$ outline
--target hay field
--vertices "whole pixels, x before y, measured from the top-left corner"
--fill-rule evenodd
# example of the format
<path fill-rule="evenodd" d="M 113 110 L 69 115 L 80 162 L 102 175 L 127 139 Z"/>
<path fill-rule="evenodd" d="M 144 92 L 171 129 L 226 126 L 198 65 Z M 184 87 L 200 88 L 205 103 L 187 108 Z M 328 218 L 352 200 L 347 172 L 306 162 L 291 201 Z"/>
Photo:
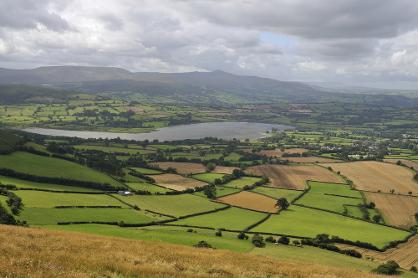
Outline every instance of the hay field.
<path fill-rule="evenodd" d="M 243 191 L 236 194 L 228 195 L 224 197 L 218 198 L 217 200 L 223 203 L 228 204 L 239 207 L 246 208 L 259 211 L 274 213 L 276 213 L 278 209 L 275 205 L 276 204 L 276 200 L 263 195 L 247 191 Z"/>
<path fill-rule="evenodd" d="M 310 156 L 308 157 L 283 157 L 283 159 L 285 159 L 291 162 L 298 163 L 330 163 L 343 162 L 340 160 L 322 157 Z"/>
<path fill-rule="evenodd" d="M 374 202 L 379 211 L 381 212 L 386 222 L 386 223 L 397 226 L 405 228 L 409 228 L 416 223 L 414 215 L 418 212 L 418 197 L 414 197 L 391 194 L 375 193 L 365 192 L 366 199 L 370 202 Z"/>
<path fill-rule="evenodd" d="M 391 260 L 395 260 L 401 267 L 405 269 L 409 269 L 413 266 L 418 267 L 418 236 L 413 236 L 408 242 L 400 244 L 395 248 L 388 249 L 384 252 L 380 252 L 372 250 L 344 244 L 336 244 L 342 249 L 354 249 L 361 253 L 365 258 L 369 257 L 375 259 L 379 261 L 384 262 Z"/>
<path fill-rule="evenodd" d="M 152 177 L 158 185 L 163 186 L 163 187 L 175 190 L 180 191 L 190 188 L 194 188 L 206 185 L 207 183 L 193 179 L 184 177 L 180 175 L 174 174 L 163 174 L 159 175 L 152 175 Z"/>
<path fill-rule="evenodd" d="M 385 162 L 387 162 L 395 164 L 399 161 L 400 161 L 405 165 L 408 167 L 411 167 L 418 171 L 418 161 L 414 161 L 405 159 L 384 159 Z"/>
<path fill-rule="evenodd" d="M 370 191 L 374 192 L 380 190 L 383 192 L 390 192 L 390 190 L 394 189 L 396 193 L 407 194 L 410 190 L 414 194 L 418 194 L 418 183 L 413 180 L 414 173 L 410 170 L 404 167 L 391 164 L 373 161 L 359 161 L 359 162 L 324 164 L 322 166 L 332 167 L 334 171 L 340 171 L 341 174 L 352 180 L 356 188 L 360 190 Z"/>
<path fill-rule="evenodd" d="M 231 174 L 232 174 L 233 170 L 238 169 L 240 169 L 236 167 L 220 166 L 216 166 L 214 170 L 213 169 L 212 173 Z"/>
<path fill-rule="evenodd" d="M 218 277 L 280 277 L 285 275 L 289 277 L 340 277 L 344 278 L 353 277 L 379 277 L 368 272 L 345 268 L 339 268 L 291 260 L 285 260 L 221 250 L 201 249 L 152 241 L 145 241 L 115 238 L 69 232 L 48 231 L 41 229 L 16 227 L 0 225 L 0 259 L 0 277 L 7 277 L 139 277 L 205 277 L 209 276 Z"/>
<path fill-rule="evenodd" d="M 302 165 L 298 166 L 278 165 L 259 165 L 257 166 L 249 167 L 246 171 L 251 174 L 259 176 L 265 176 L 269 178 L 272 186 L 294 189 L 305 189 L 307 180 L 311 180 L 325 182 L 332 182 L 339 183 L 343 182 L 343 180 L 325 168 L 314 165 Z"/>
<path fill-rule="evenodd" d="M 203 165 L 199 163 L 179 162 L 157 162 L 156 165 L 162 169 L 166 170 L 166 169 L 170 168 L 174 168 L 180 174 L 185 174 L 183 175 L 190 174 L 201 173 L 206 171 L 206 167 Z"/>

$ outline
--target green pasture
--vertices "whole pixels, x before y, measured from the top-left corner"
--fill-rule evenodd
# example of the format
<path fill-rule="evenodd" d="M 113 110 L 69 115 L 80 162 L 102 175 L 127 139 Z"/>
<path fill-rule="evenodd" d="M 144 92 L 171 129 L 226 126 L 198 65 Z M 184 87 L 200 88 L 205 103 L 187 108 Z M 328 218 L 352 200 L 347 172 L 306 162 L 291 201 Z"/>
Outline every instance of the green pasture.
<path fill-rule="evenodd" d="M 226 174 L 214 173 L 199 173 L 201 174 L 196 174 L 192 175 L 193 178 L 198 180 L 213 184 L 216 179 L 220 179 L 224 177 L 225 175 Z"/>
<path fill-rule="evenodd" d="M 216 186 L 216 197 L 220 197 L 234 193 L 241 191 L 242 190 L 228 187 L 220 186 Z M 206 198 L 206 196 L 203 191 L 200 191 L 193 194 L 196 195 L 201 196 Z"/>
<path fill-rule="evenodd" d="M 216 229 L 223 228 L 233 230 L 243 230 L 249 226 L 254 224 L 264 218 L 266 214 L 233 207 L 224 210 L 212 213 L 188 218 L 184 219 L 171 223 L 175 225 L 187 225 L 205 227 L 218 228 Z"/>
<path fill-rule="evenodd" d="M 404 239 L 408 234 L 408 232 L 351 218 L 323 211 L 295 206 L 291 206 L 286 211 L 282 211 L 279 215 L 274 215 L 265 222 L 251 230 L 254 232 L 277 233 L 293 236 L 314 237 L 318 234 L 325 233 L 335 236 L 354 241 L 368 242 L 380 248 L 381 248 L 391 241 Z"/>
<path fill-rule="evenodd" d="M 172 190 L 158 186 L 145 182 L 128 182 L 127 185 L 134 190 L 143 191 L 148 191 L 151 193 L 163 193 L 167 192 L 172 191 Z"/>
<path fill-rule="evenodd" d="M 240 189 L 244 188 L 246 186 L 250 186 L 261 180 L 261 178 L 255 177 L 241 177 L 241 178 L 233 180 L 223 185 L 223 186 Z"/>
<path fill-rule="evenodd" d="M 190 194 L 182 194 L 180 195 L 145 195 L 123 196 L 117 196 L 122 200 L 132 205 L 137 205 L 141 209 L 147 209 L 159 213 L 170 215 L 177 217 L 201 212 L 209 211 L 218 208 L 225 206 L 208 200 L 199 196 L 195 196 Z"/>
<path fill-rule="evenodd" d="M 37 155 L 25 152 L 16 152 L 6 155 L 0 155 L 0 168 L 7 168 L 15 171 L 29 174 L 39 176 L 62 178 L 84 181 L 103 183 L 107 183 L 114 186 L 121 186 L 121 184 L 107 175 L 79 164 L 61 159 L 42 156 Z"/>
<path fill-rule="evenodd" d="M 130 169 L 134 170 L 134 171 L 139 173 L 141 174 L 148 175 L 152 175 L 161 174 L 162 172 L 158 170 L 146 168 L 140 167 L 131 167 Z"/>

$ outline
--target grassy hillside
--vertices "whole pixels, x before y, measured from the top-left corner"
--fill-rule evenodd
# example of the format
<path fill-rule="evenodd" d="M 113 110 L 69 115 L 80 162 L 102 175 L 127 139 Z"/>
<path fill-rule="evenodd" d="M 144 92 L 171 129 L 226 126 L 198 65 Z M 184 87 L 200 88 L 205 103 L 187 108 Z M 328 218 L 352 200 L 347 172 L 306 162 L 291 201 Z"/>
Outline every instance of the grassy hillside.
<path fill-rule="evenodd" d="M 121 186 L 121 184 L 104 174 L 84 166 L 68 161 L 60 159 L 42 156 L 24 152 L 16 152 L 6 155 L 0 155 L 0 168 L 6 168 L 11 169 L 17 172 L 25 173 L 33 175 L 48 177 L 53 177 L 84 181 L 94 181 L 100 183 L 107 183 L 114 186 Z"/>
<path fill-rule="evenodd" d="M 89 235 L 76 233 L 49 231 L 41 229 L 25 228 L 0 225 L 0 277 L 28 277 L 28 272 L 30 277 L 128 277 L 191 277 L 264 277 L 270 276 L 279 277 L 284 275 L 288 277 L 378 277 L 365 271 L 327 266 L 285 259 L 279 259 L 249 254 L 243 254 L 220 250 L 199 249 L 157 242 L 150 242 Z"/>

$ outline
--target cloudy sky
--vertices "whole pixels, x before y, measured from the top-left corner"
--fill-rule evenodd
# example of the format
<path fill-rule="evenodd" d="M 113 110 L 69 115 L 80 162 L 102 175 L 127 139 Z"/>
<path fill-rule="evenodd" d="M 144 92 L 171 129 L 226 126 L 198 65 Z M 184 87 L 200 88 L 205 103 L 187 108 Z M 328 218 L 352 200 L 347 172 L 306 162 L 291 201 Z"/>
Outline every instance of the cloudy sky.
<path fill-rule="evenodd" d="M 170 72 L 223 70 L 235 73 L 265 76 L 283 80 L 342 82 L 356 85 L 375 84 L 381 87 L 418 85 L 418 0 L 226 0 L 222 1 L 196 0 L 37 0 L 0 0 L 0 67 L 13 68 L 29 68 L 48 65 L 85 65 L 122 67 L 134 71 L 151 71 Z"/>

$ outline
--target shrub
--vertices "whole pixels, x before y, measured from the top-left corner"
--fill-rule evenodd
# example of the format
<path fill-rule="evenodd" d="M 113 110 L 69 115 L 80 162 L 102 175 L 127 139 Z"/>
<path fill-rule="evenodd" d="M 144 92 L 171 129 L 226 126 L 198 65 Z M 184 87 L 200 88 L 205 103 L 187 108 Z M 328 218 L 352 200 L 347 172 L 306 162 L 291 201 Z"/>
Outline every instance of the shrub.
<path fill-rule="evenodd" d="M 217 230 L 215 234 L 216 236 L 221 237 L 222 237 L 222 231 L 221 230 Z"/>
<path fill-rule="evenodd" d="M 207 248 L 216 249 L 210 245 L 210 244 L 205 241 L 202 241 L 198 242 L 198 243 L 194 245 L 194 247 L 199 248 Z"/>
<path fill-rule="evenodd" d="M 296 246 L 301 246 L 301 242 L 298 240 L 294 240 L 293 239 L 292 244 Z"/>
<path fill-rule="evenodd" d="M 417 273 L 418 271 L 416 266 L 412 266 L 410 269 L 411 272 Z"/>
<path fill-rule="evenodd" d="M 244 240 L 245 238 L 245 240 L 249 238 L 248 237 L 244 232 L 240 232 L 237 236 L 238 239 Z"/>
<path fill-rule="evenodd" d="M 277 242 L 281 244 L 288 245 L 290 242 L 289 238 L 285 236 L 280 237 L 277 241 Z"/>
<path fill-rule="evenodd" d="M 193 231 L 194 230 L 190 228 L 186 230 L 188 231 L 186 232 L 192 233 Z"/>
<path fill-rule="evenodd" d="M 265 243 L 263 237 L 258 234 L 254 234 L 254 235 L 251 240 L 254 246 L 260 248 L 265 247 Z"/>
<path fill-rule="evenodd" d="M 398 271 L 399 265 L 394 261 L 388 261 L 388 262 L 380 265 L 375 269 L 372 271 L 379 274 L 391 275 L 394 275 L 398 273 Z"/>
<path fill-rule="evenodd" d="M 277 241 L 271 236 L 268 237 L 264 240 L 267 242 L 274 243 Z"/>
<path fill-rule="evenodd" d="M 362 258 L 362 254 L 355 250 L 351 249 L 346 249 L 348 250 L 342 250 L 341 253 L 346 254 L 346 255 L 358 258 Z"/>
<path fill-rule="evenodd" d="M 381 216 L 379 215 L 375 215 L 373 216 L 373 220 L 375 223 L 379 223 L 381 219 Z"/>

